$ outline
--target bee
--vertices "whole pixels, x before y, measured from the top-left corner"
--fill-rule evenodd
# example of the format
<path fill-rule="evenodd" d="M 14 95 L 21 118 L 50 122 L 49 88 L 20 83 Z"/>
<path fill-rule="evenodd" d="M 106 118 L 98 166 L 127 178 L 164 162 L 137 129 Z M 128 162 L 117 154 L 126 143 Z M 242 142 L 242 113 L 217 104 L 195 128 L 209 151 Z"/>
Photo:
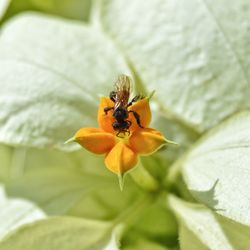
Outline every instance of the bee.
<path fill-rule="evenodd" d="M 138 126 L 142 128 L 144 127 L 141 124 L 140 117 L 138 113 L 132 110 L 128 110 L 128 106 L 129 108 L 133 103 L 138 101 L 139 100 L 144 98 L 144 97 L 140 95 L 135 95 L 137 96 L 133 97 L 131 101 L 129 101 L 131 89 L 131 81 L 129 77 L 125 75 L 120 75 L 122 76 L 119 76 L 117 81 L 115 84 L 115 90 L 110 92 L 110 96 L 109 94 L 110 99 L 114 102 L 114 106 L 112 107 L 105 107 L 103 112 L 107 115 L 108 112 L 112 110 L 113 111 L 112 115 L 115 119 L 115 120 L 112 125 L 114 130 L 118 132 L 117 133 L 116 136 L 120 137 L 122 136 L 118 136 L 122 133 L 124 134 L 126 133 L 130 134 L 130 133 L 129 129 L 132 123 L 128 118 L 129 117 L 129 113 L 132 113 L 134 116 Z"/>

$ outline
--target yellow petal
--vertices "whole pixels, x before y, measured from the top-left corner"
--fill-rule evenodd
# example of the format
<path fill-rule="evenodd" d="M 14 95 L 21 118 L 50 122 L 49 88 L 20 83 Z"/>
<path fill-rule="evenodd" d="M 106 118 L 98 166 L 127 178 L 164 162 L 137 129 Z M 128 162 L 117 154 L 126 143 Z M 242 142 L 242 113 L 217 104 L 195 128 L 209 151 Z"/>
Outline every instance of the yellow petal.
<path fill-rule="evenodd" d="M 130 111 L 133 111 L 137 113 L 139 115 L 140 123 L 144 128 L 148 127 L 149 124 L 151 120 L 151 112 L 149 104 L 149 98 L 144 98 L 136 102 L 131 106 L 127 109 Z M 130 131 L 132 131 L 136 130 L 140 128 L 138 125 L 136 120 L 132 112 L 130 112 L 129 115 L 129 119 L 132 123 L 131 128 L 130 126 Z"/>
<path fill-rule="evenodd" d="M 111 149 L 115 144 L 115 138 L 112 134 L 105 132 L 100 129 L 94 128 L 80 128 L 82 129 L 78 130 L 74 137 L 76 142 L 78 142 L 81 146 L 90 151 L 96 154 L 103 154 L 109 152 Z"/>
<path fill-rule="evenodd" d="M 127 145 L 122 142 L 118 142 L 106 156 L 105 160 L 105 164 L 108 169 L 113 172 L 117 174 L 122 174 L 126 172 L 132 168 L 137 164 L 138 159 L 137 154 L 134 153 Z"/>
<path fill-rule="evenodd" d="M 130 146 L 133 151 L 139 154 L 146 155 L 154 153 L 156 151 L 165 144 L 166 144 L 166 140 L 162 134 L 158 131 L 150 128 L 146 128 L 146 129 L 135 130 L 129 139 L 129 144 Z"/>
<path fill-rule="evenodd" d="M 103 108 L 110 107 L 114 107 L 114 103 L 110 98 L 106 97 L 101 97 L 100 100 L 100 102 L 98 110 L 98 119 L 99 127 L 103 129 L 105 131 L 110 133 L 114 133 L 114 129 L 113 129 L 112 125 L 115 120 L 113 116 L 112 117 L 113 111 L 113 110 L 108 111 L 106 115 Z"/>

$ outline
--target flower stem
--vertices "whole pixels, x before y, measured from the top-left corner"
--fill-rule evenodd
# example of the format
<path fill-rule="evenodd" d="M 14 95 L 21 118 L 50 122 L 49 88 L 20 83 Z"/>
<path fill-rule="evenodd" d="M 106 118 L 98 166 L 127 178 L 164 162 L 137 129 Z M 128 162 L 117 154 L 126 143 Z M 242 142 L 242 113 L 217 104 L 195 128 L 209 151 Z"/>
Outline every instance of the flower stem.
<path fill-rule="evenodd" d="M 157 191 L 159 188 L 159 184 L 155 178 L 148 172 L 140 162 L 139 164 L 133 171 L 129 172 L 131 176 L 138 186 L 139 186 L 145 190 L 152 192 Z"/>

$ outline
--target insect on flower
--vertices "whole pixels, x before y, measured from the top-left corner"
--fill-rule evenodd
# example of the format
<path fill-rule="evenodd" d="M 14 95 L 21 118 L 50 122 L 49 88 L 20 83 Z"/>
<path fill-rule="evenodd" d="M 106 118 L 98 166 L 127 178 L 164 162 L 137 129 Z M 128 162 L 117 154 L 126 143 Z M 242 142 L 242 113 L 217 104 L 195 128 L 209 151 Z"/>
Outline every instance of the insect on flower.
<path fill-rule="evenodd" d="M 99 128 L 88 127 L 80 128 L 68 142 L 74 141 L 78 143 L 83 147 L 93 153 L 98 154 L 105 154 L 105 159 L 104 161 L 107 168 L 120 176 L 122 176 L 137 165 L 140 155 L 150 155 L 165 145 L 172 142 L 168 140 L 157 130 L 149 127 L 151 119 L 151 112 L 149 104 L 150 97 L 144 97 L 140 95 L 137 95 L 130 100 L 131 82 L 130 78 L 125 75 L 120 75 L 116 83 L 114 91 L 110 92 L 109 97 L 101 96 L 97 116 Z"/>
<path fill-rule="evenodd" d="M 121 75 L 118 79 L 115 85 L 115 90 L 111 92 L 110 93 L 110 99 L 114 102 L 114 106 L 104 108 L 104 111 L 107 116 L 108 111 L 113 111 L 112 115 L 115 119 L 115 120 L 112 125 L 114 130 L 119 132 L 115 135 L 119 137 L 124 137 L 120 135 L 126 133 L 130 134 L 130 133 L 129 129 L 132 123 L 128 118 L 129 117 L 129 113 L 132 113 L 135 119 L 136 119 L 137 125 L 141 128 L 143 128 L 140 121 L 140 116 L 137 112 L 132 110 L 128 110 L 128 106 L 129 108 L 133 103 L 138 101 L 139 100 L 144 98 L 143 96 L 139 95 L 137 95 L 129 102 L 130 93 L 131 89 L 131 83 L 130 78 L 124 75 Z"/>

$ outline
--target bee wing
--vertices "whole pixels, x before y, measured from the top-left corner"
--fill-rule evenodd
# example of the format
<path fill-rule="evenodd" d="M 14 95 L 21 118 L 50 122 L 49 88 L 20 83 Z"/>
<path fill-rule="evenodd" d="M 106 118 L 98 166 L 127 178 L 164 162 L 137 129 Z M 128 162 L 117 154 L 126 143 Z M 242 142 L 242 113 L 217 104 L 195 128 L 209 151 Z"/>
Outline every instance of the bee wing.
<path fill-rule="evenodd" d="M 131 88 L 131 80 L 128 76 L 124 75 L 120 75 L 115 85 L 116 99 L 116 105 L 119 106 L 126 107 L 129 99 Z"/>
<path fill-rule="evenodd" d="M 131 80 L 128 76 L 124 75 L 120 75 L 117 80 L 115 84 L 115 90 L 118 92 L 126 92 L 130 93 L 131 85 Z"/>

